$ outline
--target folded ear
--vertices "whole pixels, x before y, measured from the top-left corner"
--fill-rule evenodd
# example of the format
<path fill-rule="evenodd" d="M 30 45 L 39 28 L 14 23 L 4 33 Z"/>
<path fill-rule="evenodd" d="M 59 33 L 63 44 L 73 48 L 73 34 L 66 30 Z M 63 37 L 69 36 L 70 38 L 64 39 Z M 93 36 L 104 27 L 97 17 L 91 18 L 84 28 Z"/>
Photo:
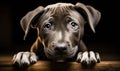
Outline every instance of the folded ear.
<path fill-rule="evenodd" d="M 37 17 L 40 17 L 42 15 L 44 8 L 41 6 L 38 7 L 32 11 L 28 12 L 21 20 L 20 22 L 21 26 L 25 33 L 24 37 L 24 41 L 26 37 L 30 28 L 31 27 L 35 26 L 37 23 L 33 21 L 37 21 L 35 20 L 39 18 Z"/>
<path fill-rule="evenodd" d="M 84 14 L 86 17 L 91 28 L 94 33 L 95 31 L 95 27 L 98 23 L 101 17 L 101 13 L 97 10 L 91 6 L 85 5 L 81 3 L 77 3 L 75 6 L 75 9 L 83 13 L 84 13 Z"/>

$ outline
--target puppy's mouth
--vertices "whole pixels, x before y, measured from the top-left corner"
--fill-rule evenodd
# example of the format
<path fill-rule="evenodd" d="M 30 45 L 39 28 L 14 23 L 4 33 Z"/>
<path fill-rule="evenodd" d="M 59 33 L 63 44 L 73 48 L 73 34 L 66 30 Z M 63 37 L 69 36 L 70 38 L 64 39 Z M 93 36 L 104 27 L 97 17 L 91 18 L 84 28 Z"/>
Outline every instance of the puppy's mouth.
<path fill-rule="evenodd" d="M 71 58 L 75 56 L 75 55 L 78 50 L 78 46 L 76 46 L 74 47 L 69 48 L 65 51 L 61 52 L 57 52 L 52 48 L 44 48 L 45 53 L 47 57 L 51 59 L 62 60 L 67 58 Z"/>

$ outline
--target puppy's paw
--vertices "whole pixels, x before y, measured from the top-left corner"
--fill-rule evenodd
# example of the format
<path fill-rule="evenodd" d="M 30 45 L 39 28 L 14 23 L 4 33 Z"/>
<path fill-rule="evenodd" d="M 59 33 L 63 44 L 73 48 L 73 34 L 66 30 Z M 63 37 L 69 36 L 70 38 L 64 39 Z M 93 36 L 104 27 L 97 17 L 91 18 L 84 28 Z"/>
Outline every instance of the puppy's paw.
<path fill-rule="evenodd" d="M 88 52 L 86 51 L 84 52 L 79 52 L 77 58 L 77 62 L 81 63 L 85 65 L 89 65 L 99 63 L 100 62 L 100 58 L 99 53 L 96 52 L 96 53 L 92 51 Z"/>
<path fill-rule="evenodd" d="M 31 52 L 20 52 L 14 55 L 12 60 L 13 64 L 15 64 L 16 66 L 16 64 L 20 66 L 27 65 L 29 65 L 37 62 L 37 57 L 35 53 Z"/>

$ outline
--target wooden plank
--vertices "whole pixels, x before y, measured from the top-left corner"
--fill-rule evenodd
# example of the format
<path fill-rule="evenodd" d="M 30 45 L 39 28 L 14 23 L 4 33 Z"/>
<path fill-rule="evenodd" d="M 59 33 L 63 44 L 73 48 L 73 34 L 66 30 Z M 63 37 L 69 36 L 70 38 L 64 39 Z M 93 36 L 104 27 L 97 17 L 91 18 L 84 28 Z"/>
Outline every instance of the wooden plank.
<path fill-rule="evenodd" d="M 84 67 L 79 63 L 74 62 L 62 63 L 57 63 L 47 62 L 41 61 L 43 62 L 40 61 L 38 62 L 32 66 L 28 68 L 28 71 L 32 70 L 30 69 L 34 70 L 49 71 L 120 71 L 120 61 L 103 61 L 99 63 L 94 66 Z"/>
<path fill-rule="evenodd" d="M 92 66 L 83 67 L 80 63 L 74 62 L 57 62 L 43 61 L 38 61 L 38 62 L 28 67 L 23 68 L 25 69 L 25 71 L 120 71 L 120 61 L 102 61 L 99 63 L 98 63 L 94 66 L 90 65 Z M 13 67 L 12 62 L 12 60 L 11 62 L 8 58 L 8 60 L 0 60 L 0 71 L 24 71 L 20 69 L 22 68 L 17 68 Z"/>
<path fill-rule="evenodd" d="M 120 61 L 103 61 L 99 63 L 98 62 L 95 66 L 83 67 L 80 63 L 74 62 L 57 62 L 43 61 L 38 61 L 38 62 L 28 67 L 23 68 L 25 69 L 25 71 L 120 71 Z M 1 62 L 0 60 L 0 71 L 24 71 L 22 70 L 21 69 L 20 67 L 19 69 L 14 67 L 13 66 L 11 61 L 7 61 Z"/>

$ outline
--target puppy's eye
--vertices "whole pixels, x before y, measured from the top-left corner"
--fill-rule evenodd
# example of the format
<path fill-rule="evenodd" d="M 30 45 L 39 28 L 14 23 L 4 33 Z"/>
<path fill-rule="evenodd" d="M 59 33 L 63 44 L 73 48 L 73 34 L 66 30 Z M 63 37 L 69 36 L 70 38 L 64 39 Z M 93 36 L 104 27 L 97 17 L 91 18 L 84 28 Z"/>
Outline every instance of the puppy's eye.
<path fill-rule="evenodd" d="M 75 30 L 79 28 L 78 27 L 77 23 L 72 21 L 71 23 L 70 21 L 71 28 Z"/>
<path fill-rule="evenodd" d="M 51 23 L 47 23 L 44 25 L 44 29 L 51 29 Z"/>

